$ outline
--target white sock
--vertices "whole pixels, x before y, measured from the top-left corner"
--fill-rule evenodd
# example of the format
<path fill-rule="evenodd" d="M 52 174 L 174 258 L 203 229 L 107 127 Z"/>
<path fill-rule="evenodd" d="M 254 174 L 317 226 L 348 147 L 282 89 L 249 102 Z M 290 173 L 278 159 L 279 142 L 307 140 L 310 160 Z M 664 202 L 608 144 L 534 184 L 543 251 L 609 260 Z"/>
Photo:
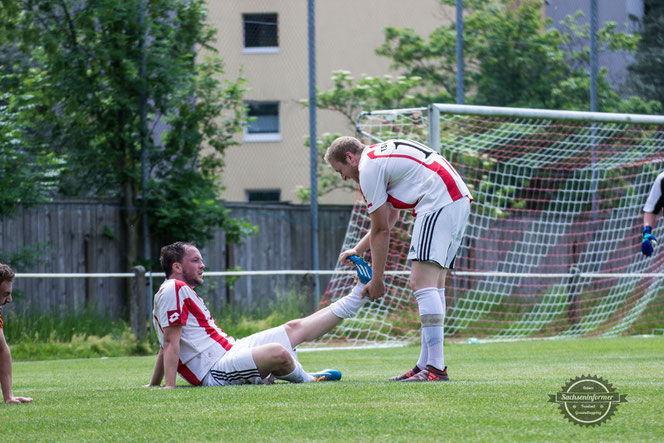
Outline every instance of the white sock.
<path fill-rule="evenodd" d="M 422 344 L 426 349 L 427 357 L 426 364 L 441 370 L 444 370 L 443 346 L 444 332 L 443 327 L 444 311 L 438 289 L 433 287 L 429 288 L 424 288 L 414 292 L 418 304 L 422 325 Z M 420 363 L 418 360 L 418 368 Z"/>
<path fill-rule="evenodd" d="M 307 373 L 303 368 L 301 364 L 297 361 L 295 361 L 295 369 L 290 373 L 284 376 L 276 376 L 276 378 L 283 380 L 289 381 L 293 383 L 297 383 L 310 382 L 315 381 L 314 377 Z"/>
<path fill-rule="evenodd" d="M 445 292 L 445 288 L 437 288 L 437 290 L 441 300 L 443 313 L 446 314 L 446 307 Z"/>
<path fill-rule="evenodd" d="M 421 330 L 421 351 L 416 365 L 420 370 L 424 369 L 427 363 L 428 359 L 428 348 L 426 345 L 424 333 Z"/>
<path fill-rule="evenodd" d="M 334 315 L 340 318 L 349 318 L 355 316 L 360 308 L 368 299 L 366 298 L 362 298 L 362 291 L 366 285 L 358 282 L 353 289 L 350 294 L 342 297 L 330 305 L 330 309 Z"/>
<path fill-rule="evenodd" d="M 419 369 L 424 369 L 427 364 L 428 360 L 428 348 L 426 344 L 424 333 L 421 333 L 421 352 L 417 364 L 416 364 Z M 442 310 L 444 314 L 446 311 L 445 288 L 438 288 L 437 291 L 440 297 L 442 305 Z M 440 368 L 441 370 L 444 368 Z"/>
<path fill-rule="evenodd" d="M 445 288 L 438 288 L 438 292 L 441 300 L 442 305 L 443 317 L 443 321 L 446 314 Z M 444 362 L 444 342 L 441 348 L 441 363 L 440 361 L 441 366 L 439 369 L 443 370 L 445 369 Z M 444 338 L 444 324 L 443 326 L 443 340 Z"/>

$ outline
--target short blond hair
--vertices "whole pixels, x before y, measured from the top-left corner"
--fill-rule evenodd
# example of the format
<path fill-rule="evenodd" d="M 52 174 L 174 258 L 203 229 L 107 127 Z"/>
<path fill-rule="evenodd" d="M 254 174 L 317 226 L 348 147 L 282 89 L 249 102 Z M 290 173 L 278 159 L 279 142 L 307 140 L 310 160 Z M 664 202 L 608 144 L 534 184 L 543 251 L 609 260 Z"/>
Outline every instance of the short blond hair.
<path fill-rule="evenodd" d="M 360 154 L 363 150 L 365 146 L 356 138 L 348 136 L 337 137 L 328 148 L 325 155 L 325 161 L 329 164 L 331 160 L 342 163 L 346 163 L 346 153 L 349 152 L 355 154 Z"/>

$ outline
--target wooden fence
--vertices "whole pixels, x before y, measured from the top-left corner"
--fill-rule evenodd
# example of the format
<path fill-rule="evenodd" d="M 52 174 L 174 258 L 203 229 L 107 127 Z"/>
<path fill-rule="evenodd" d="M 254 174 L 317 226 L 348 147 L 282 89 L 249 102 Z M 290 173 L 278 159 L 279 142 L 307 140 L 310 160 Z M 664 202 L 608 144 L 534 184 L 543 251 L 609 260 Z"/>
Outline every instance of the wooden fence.
<path fill-rule="evenodd" d="M 14 217 L 0 219 L 0 253 L 4 261 L 28 247 L 32 252 L 17 271 L 27 273 L 130 273 L 125 264 L 125 234 L 122 223 L 122 206 L 116 201 L 72 199 L 23 208 Z M 222 231 L 216 232 L 214 238 L 202 249 L 207 271 L 223 271 L 237 267 L 245 271 L 290 269 L 299 270 L 312 269 L 311 238 L 309 205 L 226 203 L 233 217 L 245 218 L 258 227 L 258 233 L 237 245 L 227 245 Z M 94 306 L 99 312 L 108 313 L 117 318 L 125 315 L 130 285 L 129 278 L 20 278 L 15 281 L 15 301 L 10 309 L 21 310 L 26 309 L 59 314 L 79 311 L 87 306 Z M 205 297 L 212 309 L 222 309 L 232 303 L 244 310 L 252 311 L 269 307 L 278 296 L 292 290 L 301 291 L 303 297 L 309 297 L 311 276 L 242 276 L 231 284 L 222 277 L 209 277 L 197 291 Z M 333 269 L 342 245 L 351 211 L 351 206 L 321 206 L 319 212 L 319 261 L 321 269 Z M 158 257 L 159 245 L 156 239 L 153 246 L 153 257 Z M 163 278 L 153 278 L 153 291 L 162 282 Z M 330 278 L 321 277 L 321 292 Z"/>

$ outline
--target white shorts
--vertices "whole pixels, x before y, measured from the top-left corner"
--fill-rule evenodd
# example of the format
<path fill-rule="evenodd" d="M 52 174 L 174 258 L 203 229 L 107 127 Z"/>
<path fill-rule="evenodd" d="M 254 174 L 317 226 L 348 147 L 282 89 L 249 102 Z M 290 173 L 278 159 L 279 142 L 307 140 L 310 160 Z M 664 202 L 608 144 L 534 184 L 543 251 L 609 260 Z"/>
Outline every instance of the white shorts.
<path fill-rule="evenodd" d="M 409 260 L 434 262 L 445 268 L 453 269 L 455 258 L 464 234 L 470 211 L 470 200 L 464 197 L 444 207 L 417 217 L 415 221 L 408 257 Z"/>
<path fill-rule="evenodd" d="M 294 359 L 297 360 L 297 355 L 291 344 L 285 329 L 283 325 L 277 327 L 256 333 L 237 341 L 229 351 L 225 353 L 219 361 L 214 365 L 203 379 L 201 383 L 202 386 L 219 386 L 249 384 L 260 384 L 262 380 L 252 356 L 252 348 L 263 345 L 272 343 L 276 343 L 280 344 L 290 351 Z"/>

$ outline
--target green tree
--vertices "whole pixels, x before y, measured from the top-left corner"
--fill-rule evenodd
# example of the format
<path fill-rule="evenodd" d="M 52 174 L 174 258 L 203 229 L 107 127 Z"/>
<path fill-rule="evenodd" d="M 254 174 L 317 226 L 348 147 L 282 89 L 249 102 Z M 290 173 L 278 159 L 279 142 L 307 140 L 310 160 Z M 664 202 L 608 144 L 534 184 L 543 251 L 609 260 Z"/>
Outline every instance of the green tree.
<path fill-rule="evenodd" d="M 20 50 L 0 35 L 0 218 L 15 216 L 19 208 L 45 201 L 56 192 L 59 175 L 64 161 L 50 147 L 47 143 L 24 144 L 23 140 L 40 130 L 38 124 L 33 120 L 34 108 L 39 105 L 37 97 L 46 84 L 43 73 L 35 69 L 26 69 L 24 75 L 17 75 L 11 64 L 21 64 Z M 15 270 L 23 272 L 38 263 L 48 249 L 47 245 L 39 243 L 21 247 L 10 252 L 3 250 L 0 243 L 0 262 L 11 265 Z"/>
<path fill-rule="evenodd" d="M 240 130 L 244 114 L 243 96 L 245 81 L 241 78 L 232 81 L 222 79 L 223 65 L 210 45 L 216 32 L 205 23 L 206 12 L 204 0 L 101 0 L 93 1 L 63 0 L 56 2 L 24 0 L 2 0 L 0 31 L 6 42 L 21 50 L 21 62 L 11 66 L 23 83 L 36 71 L 43 86 L 34 94 L 32 111 L 26 113 L 33 121 L 30 133 L 16 140 L 27 150 L 45 145 L 65 161 L 58 182 L 60 194 L 68 195 L 88 195 L 120 198 L 126 210 L 124 219 L 127 233 L 127 267 L 139 262 L 141 207 L 141 141 L 146 140 L 151 165 L 148 202 L 151 232 L 161 240 L 185 239 L 205 243 L 215 225 L 225 228 L 230 242 L 253 229 L 247 223 L 230 218 L 218 197 L 221 187 L 219 181 L 225 149 L 234 144 L 232 135 Z M 143 92 L 147 98 L 148 132 L 144 133 L 138 100 Z M 142 40 L 145 44 L 146 77 L 141 75 Z"/>
<path fill-rule="evenodd" d="M 45 77 L 42 72 L 27 65 L 19 49 L 12 41 L 8 33 L 0 33 L 0 217 L 13 216 L 20 205 L 27 205 L 45 200 L 54 189 L 58 177 L 61 158 L 55 154 L 47 143 L 34 143 L 26 145 L 23 140 L 42 129 L 32 119 L 35 108 L 39 106 L 38 95 L 47 85 Z M 3 0 L 0 9 L 0 17 L 5 18 L 8 25 L 16 18 L 15 11 L 11 11 L 7 0 Z"/>
<path fill-rule="evenodd" d="M 589 110 L 589 47 L 577 43 L 589 40 L 589 24 L 580 25 L 581 12 L 565 18 L 566 33 L 554 28 L 550 19 L 542 18 L 542 2 L 529 0 L 517 3 L 512 0 L 471 0 L 464 2 L 464 56 L 466 101 L 470 104 L 576 110 Z M 424 91 L 419 95 L 423 100 L 430 99 L 441 102 L 452 102 L 455 96 L 456 84 L 455 23 L 435 29 L 426 40 L 411 29 L 398 29 L 390 26 L 385 29 L 385 43 L 375 51 L 393 60 L 392 67 L 407 76 L 418 76 L 423 79 Z M 608 71 L 602 67 L 598 77 L 598 106 L 601 111 L 623 111 L 634 105 L 637 111 L 652 111 L 654 103 L 624 101 L 606 79 Z M 599 50 L 604 51 L 635 51 L 639 36 L 617 31 L 616 22 L 606 22 L 598 32 Z M 454 6 L 454 0 L 441 0 L 445 5 Z"/>
<path fill-rule="evenodd" d="M 589 48 L 578 43 L 589 40 L 589 24 L 580 25 L 581 12 L 565 18 L 565 33 L 552 27 L 552 21 L 542 17 L 542 3 L 534 0 L 464 0 L 464 54 L 466 103 L 479 105 L 574 110 L 590 110 Z M 392 69 L 400 73 L 396 83 L 388 76 L 384 78 L 367 77 L 355 80 L 348 71 L 336 71 L 332 74 L 333 88 L 317 93 L 317 108 L 341 112 L 346 117 L 350 127 L 355 128 L 355 120 L 361 111 L 405 107 L 421 107 L 433 103 L 452 103 L 456 96 L 456 25 L 452 23 L 435 29 L 426 40 L 411 29 L 385 28 L 385 43 L 376 49 L 376 53 L 392 59 Z M 652 113 L 662 108 L 657 102 L 636 97 L 623 98 L 606 79 L 607 69 L 601 68 L 598 80 L 598 101 L 600 111 L 615 112 Z M 597 32 L 601 51 L 634 51 L 639 37 L 618 31 L 616 23 L 608 22 Z M 318 168 L 319 195 L 347 186 L 321 161 Z M 317 141 L 321 160 L 332 137 Z M 303 201 L 309 197 L 308 188 L 302 188 L 299 193 Z M 455 0 L 440 0 L 443 4 L 454 6 Z M 488 159 L 484 167 L 491 168 L 493 163 Z"/>
<path fill-rule="evenodd" d="M 642 25 L 641 38 L 636 52 L 635 61 L 628 69 L 632 73 L 631 80 L 636 92 L 643 97 L 657 101 L 664 106 L 664 64 L 664 4 L 659 0 L 645 0 L 645 12 Z"/>
<path fill-rule="evenodd" d="M 18 85 L 19 94 L 0 93 L 0 217 L 13 216 L 20 205 L 30 205 L 47 199 L 57 188 L 57 181 L 63 160 L 52 151 L 48 145 L 40 144 L 26 146 L 21 142 L 31 131 L 30 116 L 33 112 L 34 98 L 29 91 L 31 87 L 30 83 L 39 81 L 38 75 L 27 80 L 25 85 Z M 7 91 L 0 80 L 0 90 Z M 0 67 L 0 77 L 2 77 L 2 67 Z"/>

